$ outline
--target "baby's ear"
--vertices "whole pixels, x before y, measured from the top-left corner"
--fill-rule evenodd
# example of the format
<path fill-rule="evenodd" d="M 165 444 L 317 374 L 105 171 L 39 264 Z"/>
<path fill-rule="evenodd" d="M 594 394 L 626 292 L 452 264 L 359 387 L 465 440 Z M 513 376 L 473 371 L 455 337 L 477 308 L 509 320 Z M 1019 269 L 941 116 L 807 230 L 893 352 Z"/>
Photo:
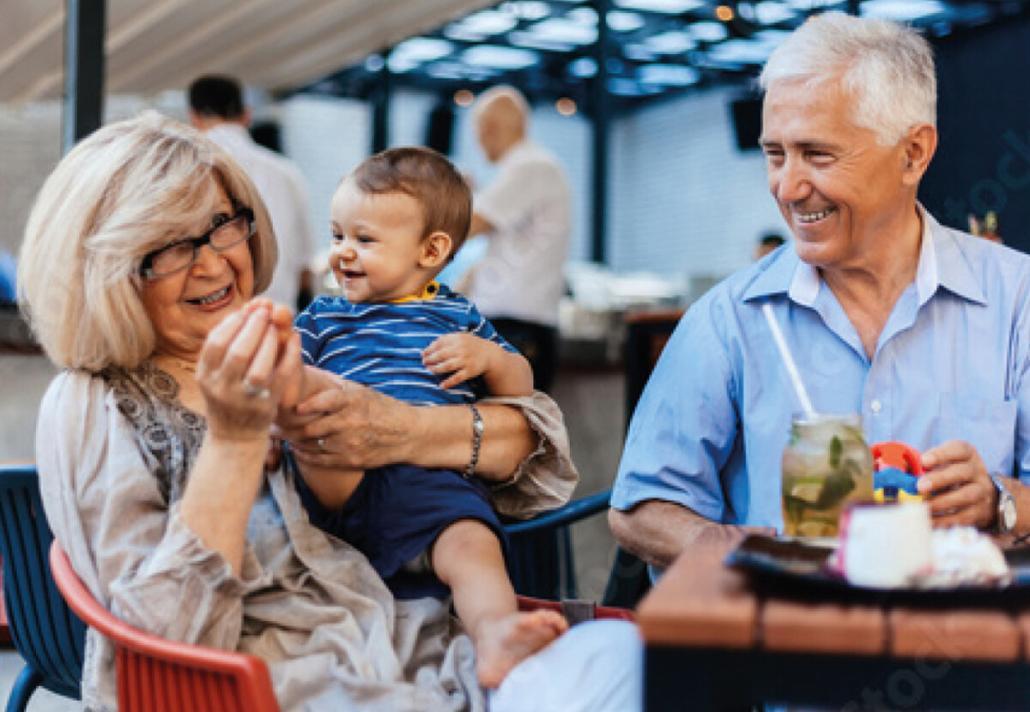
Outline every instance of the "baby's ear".
<path fill-rule="evenodd" d="M 435 268 L 445 263 L 449 259 L 453 244 L 451 237 L 443 231 L 435 231 L 422 240 L 419 258 L 419 266 L 426 268 Z"/>

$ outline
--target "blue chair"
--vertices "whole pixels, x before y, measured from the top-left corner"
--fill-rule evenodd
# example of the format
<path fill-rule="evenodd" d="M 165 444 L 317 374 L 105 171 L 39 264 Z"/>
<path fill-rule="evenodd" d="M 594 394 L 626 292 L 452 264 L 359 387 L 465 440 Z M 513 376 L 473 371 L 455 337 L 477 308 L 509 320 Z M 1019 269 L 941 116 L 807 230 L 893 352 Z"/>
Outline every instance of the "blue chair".
<path fill-rule="evenodd" d="M 518 594 L 553 600 L 577 597 L 576 584 L 569 524 L 607 509 L 610 495 L 608 490 L 573 502 L 562 508 L 528 521 L 505 526 L 511 543 L 509 554 L 509 572 Z M 625 318 L 627 334 L 624 351 L 626 428 L 655 364 L 684 312 L 677 308 L 627 314 Z M 651 585 L 646 565 L 639 558 L 617 546 L 616 554 L 602 601 L 604 606 L 633 609 Z"/>
<path fill-rule="evenodd" d="M 505 530 L 509 538 L 508 570 L 517 594 L 550 600 L 577 599 L 578 594 L 570 529 L 570 525 L 582 519 L 607 510 L 611 490 L 605 491 L 576 500 L 558 509 L 529 520 L 506 525 Z"/>
<path fill-rule="evenodd" d="M 80 685 L 83 657 L 85 626 L 69 609 L 55 586 L 48 564 L 49 550 L 53 536 L 45 517 L 39 493 L 38 473 L 33 465 L 0 466 L 0 554 L 3 560 L 3 592 L 12 638 L 16 649 L 27 664 L 16 680 L 6 706 L 7 712 L 20 712 L 25 710 L 31 695 L 41 685 L 54 693 L 77 700 L 80 696 Z"/>

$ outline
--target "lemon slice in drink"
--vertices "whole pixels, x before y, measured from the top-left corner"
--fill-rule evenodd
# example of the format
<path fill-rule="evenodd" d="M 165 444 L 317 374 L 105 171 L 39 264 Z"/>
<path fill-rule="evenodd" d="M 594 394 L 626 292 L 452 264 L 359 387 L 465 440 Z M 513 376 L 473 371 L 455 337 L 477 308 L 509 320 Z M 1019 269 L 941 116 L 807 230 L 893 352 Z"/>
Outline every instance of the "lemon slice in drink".
<path fill-rule="evenodd" d="M 800 483 L 793 486 L 790 492 L 790 496 L 794 498 L 810 504 L 814 504 L 819 500 L 823 487 L 822 482 L 810 482 L 808 483 Z"/>

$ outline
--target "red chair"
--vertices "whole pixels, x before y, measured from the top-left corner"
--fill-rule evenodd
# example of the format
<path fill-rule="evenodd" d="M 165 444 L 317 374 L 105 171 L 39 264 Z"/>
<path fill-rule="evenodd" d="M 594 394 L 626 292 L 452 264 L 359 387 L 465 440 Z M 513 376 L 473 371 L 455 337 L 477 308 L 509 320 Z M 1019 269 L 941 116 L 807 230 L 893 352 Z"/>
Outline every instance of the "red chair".
<path fill-rule="evenodd" d="M 635 617 L 632 611 L 624 608 L 596 605 L 592 602 L 580 600 L 573 600 L 553 601 L 518 595 L 517 600 L 519 610 L 525 612 L 543 609 L 555 611 L 564 615 L 572 625 L 589 620 L 624 620 L 630 622 L 635 622 Z"/>
<path fill-rule="evenodd" d="M 118 709 L 124 712 L 161 710 L 203 712 L 275 712 L 279 710 L 266 664 L 255 656 L 166 640 L 139 630 L 116 618 L 96 601 L 74 571 L 65 553 L 55 539 L 50 550 L 50 566 L 56 585 L 71 609 L 89 626 L 114 643 L 116 651 L 116 666 Z"/>
<path fill-rule="evenodd" d="M 74 571 L 63 549 L 55 539 L 50 548 L 50 567 L 58 589 L 70 608 L 86 623 L 115 644 L 118 708 L 121 712 L 189 710 L 193 712 L 275 712 L 279 711 L 266 664 L 255 656 L 166 640 L 139 630 L 116 618 L 96 601 Z M 599 606 L 575 601 L 556 602 L 518 596 L 519 610 L 549 609 L 563 613 L 574 623 L 594 619 L 634 620 L 632 612 L 625 609 Z"/>

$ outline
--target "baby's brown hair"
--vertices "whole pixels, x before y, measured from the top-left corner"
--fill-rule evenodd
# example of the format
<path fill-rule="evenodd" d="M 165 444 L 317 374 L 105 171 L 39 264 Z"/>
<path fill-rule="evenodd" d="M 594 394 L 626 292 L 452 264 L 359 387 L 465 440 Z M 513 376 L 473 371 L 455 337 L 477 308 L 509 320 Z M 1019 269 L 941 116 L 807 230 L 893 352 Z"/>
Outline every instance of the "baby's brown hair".
<path fill-rule="evenodd" d="M 395 192 L 402 192 L 416 199 L 422 207 L 424 220 L 423 238 L 439 230 L 450 236 L 452 243 L 451 258 L 466 240 L 471 221 L 471 192 L 465 180 L 450 161 L 440 153 L 424 147 L 400 147 L 385 150 L 370 157 L 360 164 L 348 178 L 362 192 L 370 195 Z"/>

